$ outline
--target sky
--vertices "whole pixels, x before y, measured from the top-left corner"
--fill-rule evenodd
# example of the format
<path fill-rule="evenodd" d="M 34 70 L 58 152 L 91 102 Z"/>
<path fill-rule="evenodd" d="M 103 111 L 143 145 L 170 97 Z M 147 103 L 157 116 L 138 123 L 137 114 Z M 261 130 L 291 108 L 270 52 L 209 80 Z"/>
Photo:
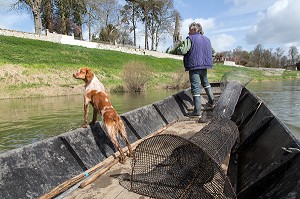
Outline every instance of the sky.
<path fill-rule="evenodd" d="M 229 51 L 234 49 L 239 46 L 248 51 L 253 50 L 258 44 L 262 45 L 264 49 L 268 49 L 272 48 L 274 53 L 276 48 L 281 47 L 288 55 L 288 51 L 291 46 L 296 46 L 300 51 L 300 0 L 208 0 L 174 0 L 174 8 L 180 12 L 182 18 L 181 27 L 181 33 L 184 39 L 187 36 L 189 23 L 198 22 L 202 25 L 204 31 L 204 35 L 208 37 L 211 41 L 212 45 L 216 52 Z M 29 12 L 23 12 L 9 11 L 10 5 L 17 0 L 0 0 L 0 28 L 28 32 L 34 32 L 33 18 Z M 172 46 L 173 40 L 172 36 L 166 36 L 164 41 L 161 42 L 157 51 L 165 51 L 168 47 Z M 143 46 L 144 39 L 141 36 L 137 38 L 137 45 Z M 87 39 L 87 33 L 84 29 L 85 38 Z"/>

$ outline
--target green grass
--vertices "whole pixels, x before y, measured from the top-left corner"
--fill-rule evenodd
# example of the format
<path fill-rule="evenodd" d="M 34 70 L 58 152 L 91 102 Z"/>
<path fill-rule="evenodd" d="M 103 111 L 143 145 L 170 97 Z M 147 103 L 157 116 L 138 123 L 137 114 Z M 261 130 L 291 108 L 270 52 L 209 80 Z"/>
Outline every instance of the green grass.
<path fill-rule="evenodd" d="M 107 50 L 93 49 L 83 47 L 67 45 L 43 41 L 4 36 L 0 36 L 0 51 L 2 52 L 0 55 L 0 65 L 8 64 L 19 65 L 28 68 L 43 70 L 49 69 L 49 68 L 58 70 L 71 69 L 75 70 L 81 67 L 90 67 L 98 74 L 104 77 L 104 82 L 110 84 L 119 84 L 122 82 L 121 77 L 123 66 L 127 63 L 134 61 L 143 63 L 149 67 L 154 73 L 173 73 L 182 67 L 182 61 L 168 58 L 157 58 L 150 56 L 143 56 Z"/>
<path fill-rule="evenodd" d="M 298 75 L 299 77 L 299 73 L 298 73 L 294 71 L 286 71 L 288 70 L 284 71 L 282 78 L 285 79 L 293 79 L 297 78 Z"/>
<path fill-rule="evenodd" d="M 108 50 L 94 49 L 76 46 L 66 45 L 56 43 L 5 36 L 0 36 L 0 65 L 14 65 L 25 67 L 28 70 L 23 73 L 33 73 L 38 70 L 40 72 L 44 74 L 59 73 L 62 71 L 73 71 L 81 67 L 89 67 L 93 69 L 95 73 L 101 76 L 101 81 L 103 81 L 106 86 L 111 87 L 122 85 L 122 73 L 125 64 L 132 62 L 138 62 L 143 63 L 152 70 L 153 76 L 151 78 L 150 87 L 155 87 L 160 84 L 163 85 L 170 83 L 174 77 L 174 76 L 181 68 L 183 72 L 183 64 L 181 60 L 166 58 L 157 58 L 152 56 L 142 55 L 137 55 Z M 240 70 L 252 77 L 254 81 L 275 80 L 281 79 L 298 78 L 300 73 L 296 71 L 285 71 L 282 76 L 266 76 L 263 71 L 249 68 L 239 68 L 227 66 L 220 64 L 215 64 L 213 70 L 209 70 L 208 74 L 211 82 L 219 81 L 225 73 L 234 70 Z M 22 87 L 31 86 L 28 83 Z M 33 84 L 31 85 L 34 87 L 37 85 Z"/>
<path fill-rule="evenodd" d="M 40 68 L 52 68 L 71 67 L 76 68 L 84 66 L 88 66 L 92 68 L 97 68 L 105 70 L 115 72 L 120 70 L 124 64 L 132 60 L 139 62 L 143 62 L 159 72 L 168 72 L 175 71 L 176 67 L 181 67 L 181 60 L 165 59 L 160 59 L 150 56 L 143 56 L 107 50 L 93 49 L 83 47 L 67 45 L 43 41 L 25 39 L 14 37 L 0 36 L 0 52 L 1 50 L 0 59 L 2 64 L 8 63 L 11 64 L 17 64 L 29 67 Z"/>

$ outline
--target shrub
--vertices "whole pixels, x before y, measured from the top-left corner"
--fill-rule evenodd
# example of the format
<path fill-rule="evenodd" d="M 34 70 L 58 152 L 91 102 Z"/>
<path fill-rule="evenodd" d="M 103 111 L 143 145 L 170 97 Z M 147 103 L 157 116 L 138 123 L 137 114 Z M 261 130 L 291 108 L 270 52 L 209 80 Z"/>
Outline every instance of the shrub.
<path fill-rule="evenodd" d="M 185 72 L 183 68 L 182 68 L 175 72 L 174 77 L 170 83 L 170 85 L 166 87 L 168 88 L 179 89 L 185 88 L 183 89 L 190 87 L 189 77 L 187 72 Z"/>
<path fill-rule="evenodd" d="M 124 86 L 120 85 L 116 85 L 118 86 L 112 88 L 111 91 L 111 92 L 116 93 L 120 93 L 125 92 L 125 90 Z"/>
<path fill-rule="evenodd" d="M 123 75 L 123 79 L 125 84 L 125 86 L 129 92 L 140 92 L 145 89 L 145 86 L 147 82 L 151 79 L 151 71 L 144 63 L 136 62 L 130 62 L 124 65 Z"/>

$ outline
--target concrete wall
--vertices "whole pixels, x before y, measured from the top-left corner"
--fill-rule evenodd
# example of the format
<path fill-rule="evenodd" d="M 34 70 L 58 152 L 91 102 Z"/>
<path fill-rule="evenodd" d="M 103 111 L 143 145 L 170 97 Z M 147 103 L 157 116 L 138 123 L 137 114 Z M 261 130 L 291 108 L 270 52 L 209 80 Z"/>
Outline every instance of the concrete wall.
<path fill-rule="evenodd" d="M 22 198 L 37 198 L 67 180 L 81 173 L 97 164 L 116 152 L 114 147 L 103 130 L 102 123 L 98 123 L 92 128 L 80 128 L 60 135 L 55 137 L 0 154 L 0 194 L 1 198 L 9 199 Z M 192 102 L 190 90 L 186 90 L 157 102 L 134 110 L 121 115 L 125 125 L 129 141 L 132 143 L 162 128 L 168 124 L 183 118 Z M 125 147 L 123 140 L 119 140 L 123 147 Z"/>
<path fill-rule="evenodd" d="M 30 39 L 33 39 L 46 41 L 64 44 L 71 45 L 81 46 L 83 47 L 100 49 L 109 50 L 119 51 L 121 52 L 140 55 L 148 55 L 160 58 L 169 58 L 182 60 L 183 58 L 182 56 L 167 54 L 169 53 L 165 53 L 154 51 L 152 51 L 136 48 L 134 46 L 128 47 L 130 46 L 116 45 L 112 45 L 100 43 L 84 41 L 80 40 L 76 40 L 75 41 L 74 36 L 63 35 L 54 33 L 51 33 L 46 30 L 45 34 L 39 34 L 23 32 L 3 29 L 0 28 L 0 35 L 8 36 L 12 36 Z"/>

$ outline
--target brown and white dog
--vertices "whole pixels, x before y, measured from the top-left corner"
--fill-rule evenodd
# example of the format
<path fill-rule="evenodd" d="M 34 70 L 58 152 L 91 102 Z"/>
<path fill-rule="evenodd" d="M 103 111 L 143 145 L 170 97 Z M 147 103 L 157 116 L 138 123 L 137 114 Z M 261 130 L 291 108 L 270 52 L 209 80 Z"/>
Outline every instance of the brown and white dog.
<path fill-rule="evenodd" d="M 84 103 L 84 121 L 82 127 L 86 129 L 88 122 L 88 107 L 91 103 L 93 107 L 93 120 L 88 124 L 93 125 L 96 123 L 98 113 L 100 113 L 102 117 L 103 123 L 106 129 L 105 129 L 108 136 L 116 148 L 120 153 L 120 162 L 124 163 L 126 158 L 121 146 L 117 140 L 117 132 L 121 135 L 125 142 L 128 148 L 129 152 L 129 156 L 133 157 L 133 152 L 129 142 L 127 138 L 124 124 L 120 117 L 115 110 L 112 105 L 108 95 L 106 93 L 103 84 L 99 80 L 94 74 L 91 69 L 87 68 L 82 68 L 73 74 L 74 78 L 83 80 L 85 82 Z"/>

